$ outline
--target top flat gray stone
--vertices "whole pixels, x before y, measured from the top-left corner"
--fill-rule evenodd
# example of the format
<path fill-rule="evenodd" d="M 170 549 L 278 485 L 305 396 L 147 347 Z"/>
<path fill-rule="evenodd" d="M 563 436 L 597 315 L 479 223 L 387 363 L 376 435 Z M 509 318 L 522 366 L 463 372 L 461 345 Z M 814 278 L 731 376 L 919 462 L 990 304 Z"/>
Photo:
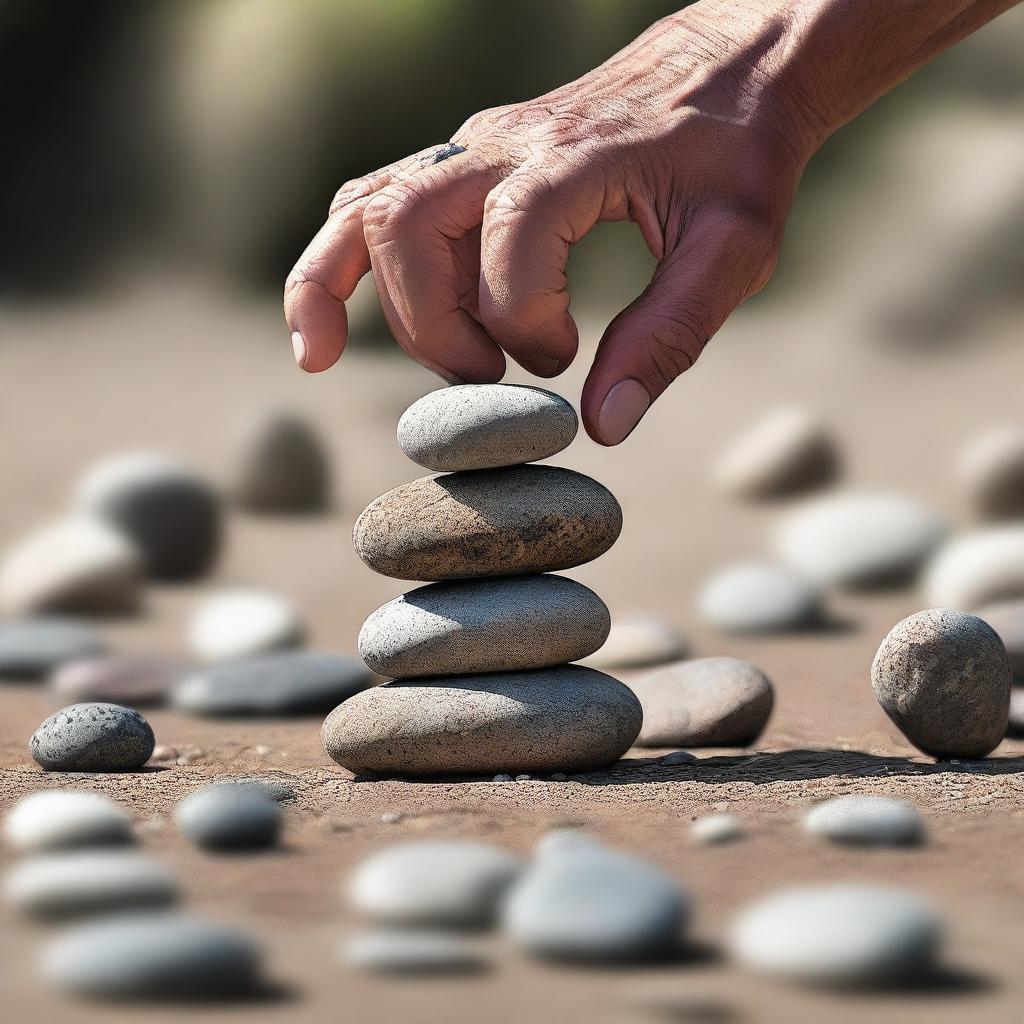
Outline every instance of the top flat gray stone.
<path fill-rule="evenodd" d="M 398 428 L 398 443 L 406 455 L 421 466 L 440 472 L 496 468 L 538 461 L 557 454 L 571 443 L 578 429 L 578 419 L 572 406 L 558 395 L 538 387 L 500 384 L 475 385 L 469 384 L 438 389 L 418 400 L 401 417 Z"/>

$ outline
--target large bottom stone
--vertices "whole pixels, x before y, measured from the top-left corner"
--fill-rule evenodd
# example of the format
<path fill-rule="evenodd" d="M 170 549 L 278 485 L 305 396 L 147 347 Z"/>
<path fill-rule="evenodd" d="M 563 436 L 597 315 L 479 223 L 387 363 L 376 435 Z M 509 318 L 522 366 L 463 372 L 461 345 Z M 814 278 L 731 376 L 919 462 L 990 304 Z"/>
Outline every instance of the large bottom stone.
<path fill-rule="evenodd" d="M 322 730 L 323 746 L 333 760 L 357 774 L 418 775 L 574 771 L 595 769 L 615 762 L 636 740 L 642 721 L 641 704 L 627 687 L 603 673 L 580 666 L 564 666 L 557 669 L 394 682 L 355 694 L 328 716 Z"/>

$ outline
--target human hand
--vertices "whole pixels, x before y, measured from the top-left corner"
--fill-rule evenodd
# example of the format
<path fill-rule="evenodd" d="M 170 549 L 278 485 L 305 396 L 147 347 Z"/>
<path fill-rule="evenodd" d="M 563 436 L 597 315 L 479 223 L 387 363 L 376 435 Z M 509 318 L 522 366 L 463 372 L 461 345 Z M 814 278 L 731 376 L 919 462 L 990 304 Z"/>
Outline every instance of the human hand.
<path fill-rule="evenodd" d="M 344 303 L 370 269 L 395 339 L 411 356 L 450 382 L 493 382 L 503 377 L 506 353 L 534 375 L 556 377 L 574 360 L 578 340 L 564 277 L 569 248 L 600 221 L 634 220 L 658 263 L 650 286 L 611 322 L 601 341 L 582 393 L 582 415 L 589 436 L 606 446 L 620 443 L 669 384 L 689 367 L 734 308 L 766 283 L 776 264 L 786 219 L 805 163 L 829 133 L 936 51 L 971 30 L 962 9 L 1008 5 L 927 0 L 910 6 L 825 0 L 783 2 L 706 0 L 658 23 L 597 70 L 536 100 L 483 111 L 468 120 L 452 139 L 463 151 L 436 163 L 437 146 L 342 186 L 326 220 L 285 283 L 285 310 L 298 364 L 311 373 L 329 368 L 343 352 L 348 329 Z M 863 34 L 869 24 L 885 43 L 868 54 Z M 928 40 L 955 17 L 961 20 L 928 51 Z M 847 52 L 840 44 L 860 39 L 860 50 Z"/>

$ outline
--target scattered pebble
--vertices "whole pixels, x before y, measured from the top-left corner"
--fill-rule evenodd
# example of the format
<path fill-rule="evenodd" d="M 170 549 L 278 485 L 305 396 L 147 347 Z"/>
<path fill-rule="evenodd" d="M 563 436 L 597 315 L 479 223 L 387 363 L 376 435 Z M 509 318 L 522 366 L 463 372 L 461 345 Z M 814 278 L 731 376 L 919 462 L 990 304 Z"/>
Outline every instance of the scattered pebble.
<path fill-rule="evenodd" d="M 714 814 L 697 819 L 690 827 L 690 837 L 692 842 L 699 845 L 715 845 L 735 841 L 745 836 L 745 828 L 741 819 L 734 815 L 726 814 Z"/>
<path fill-rule="evenodd" d="M 848 795 L 834 798 L 815 807 L 805 815 L 803 825 L 807 832 L 841 843 L 872 845 L 907 846 L 919 845 L 924 839 L 925 831 L 921 816 L 914 806 L 904 801 L 885 797 L 865 795 Z"/>
<path fill-rule="evenodd" d="M 900 582 L 913 574 L 942 540 L 945 530 L 942 522 L 930 508 L 901 495 L 847 493 L 818 498 L 805 503 L 785 517 L 777 536 L 776 549 L 781 560 L 812 582 L 856 587 Z"/>
<path fill-rule="evenodd" d="M 249 657 L 284 648 L 293 647 L 301 643 L 304 631 L 300 617 L 293 605 L 277 594 L 255 590 L 232 590 L 218 593 L 203 600 L 194 612 L 189 628 L 189 646 L 198 657 L 207 661 L 219 661 Z"/>
<path fill-rule="evenodd" d="M 604 669 L 648 667 L 675 661 L 687 656 L 689 652 L 687 641 L 675 627 L 658 619 L 638 617 L 617 619 L 612 622 L 609 635 L 603 646 L 582 663 L 591 667 Z"/>
<path fill-rule="evenodd" d="M 157 745 L 154 749 L 150 759 L 154 761 L 172 760 L 178 758 L 178 750 L 175 748 L 161 745 Z"/>
<path fill-rule="evenodd" d="M 771 682 L 763 672 L 751 663 L 730 657 L 714 657 L 679 662 L 653 671 L 629 683 L 643 706 L 643 723 L 637 743 L 644 746 L 745 746 L 755 741 L 764 729 L 773 708 L 774 694 Z"/>
<path fill-rule="evenodd" d="M 501 783 L 509 782 L 513 782 L 513 776 L 506 774 L 498 774 L 494 776 L 493 781 Z"/>
<path fill-rule="evenodd" d="M 276 844 L 282 827 L 282 812 L 274 799 L 250 785 L 225 783 L 218 783 L 195 792 L 178 803 L 173 817 L 179 830 L 197 845 L 209 850 L 228 851 L 263 849 Z"/>
<path fill-rule="evenodd" d="M 261 956 L 251 940 L 230 929 L 166 913 L 125 917 L 82 926 L 64 933 L 44 950 L 42 965 L 45 980 L 61 991 L 92 998 L 167 998 L 176 1000 L 241 994 L 255 987 Z"/>
<path fill-rule="evenodd" d="M 121 613 L 136 610 L 140 596 L 141 567 L 138 553 L 130 541 L 101 521 L 84 516 L 64 520 L 35 531 L 15 545 L 7 554 L 0 568 L 0 609 L 11 615 L 26 615 L 49 611 L 97 613 Z"/>
<path fill-rule="evenodd" d="M 388 929 L 358 935 L 348 942 L 343 951 L 344 959 L 353 968 L 374 973 L 395 974 L 427 974 L 476 972 L 484 968 L 487 962 L 462 936 L 443 931 L 414 929 L 402 930 Z"/>
<path fill-rule="evenodd" d="M 520 774 L 515 777 L 515 781 L 519 782 L 520 781 L 527 781 L 531 780 L 531 775 L 523 773 L 525 774 Z"/>
<path fill-rule="evenodd" d="M 821 618 L 821 596 L 817 588 L 793 571 L 770 563 L 744 563 L 721 570 L 710 579 L 698 596 L 698 607 L 703 619 L 722 630 L 738 633 L 768 632 L 802 628 L 813 624 Z"/>
<path fill-rule="evenodd" d="M 987 623 L 974 615 L 943 609 L 931 609 L 914 614 L 896 624 L 879 646 L 871 670 L 872 685 L 881 707 L 912 744 L 940 760 L 950 757 L 983 758 L 1000 743 L 1006 731 L 1012 677 L 1006 652 L 997 634 Z"/>
<path fill-rule="evenodd" d="M 183 681 L 173 692 L 172 701 L 179 709 L 200 715 L 219 716 L 267 716 L 317 714 L 325 713 L 370 685 L 375 677 L 363 665 L 352 657 L 311 651 L 273 653 L 211 666 L 198 670 Z M 272 752 L 268 746 L 263 754 Z"/>
<path fill-rule="evenodd" d="M 632 745 L 641 726 L 641 706 L 630 690 L 607 675 L 576 665 L 544 670 L 394 682 L 357 693 L 329 715 L 322 728 L 322 742 L 328 755 L 355 774 L 415 776 L 452 773 L 489 774 L 505 768 L 509 773 L 571 771 L 602 767 L 615 762 Z"/>
<path fill-rule="evenodd" d="M 147 720 L 133 709 L 110 703 L 79 703 L 60 710 L 45 720 L 31 737 L 30 751 L 33 758 L 44 770 L 67 772 L 114 772 L 139 770 L 149 760 L 155 745 L 154 734 Z"/>
<path fill-rule="evenodd" d="M 578 419 L 572 406 L 561 397 L 549 391 L 533 386 L 495 384 L 454 386 L 433 391 L 411 405 L 401 417 L 398 427 L 398 442 L 403 452 L 416 463 L 436 472 L 488 469 L 535 462 L 555 455 L 571 443 L 578 429 Z"/>
<path fill-rule="evenodd" d="M 676 766 L 692 764 L 698 760 L 694 754 L 686 751 L 675 751 L 660 758 L 659 763 L 666 766 Z"/>
<path fill-rule="evenodd" d="M 911 894 L 897 888 L 850 884 L 813 886 L 776 893 L 752 905 L 740 917 L 733 931 L 732 948 L 740 962 L 763 972 L 813 984 L 871 985 L 912 980 L 931 968 L 942 937 L 942 924 L 935 913 Z"/>
<path fill-rule="evenodd" d="M 622 528 L 621 507 L 606 487 L 572 470 L 548 466 L 531 465 L 422 478 L 395 488 L 373 501 L 358 518 L 352 535 L 356 551 L 369 568 L 386 576 L 429 581 L 531 574 L 570 568 L 590 561 L 610 549 Z"/>
<path fill-rule="evenodd" d="M 7 813 L 4 823 L 4 838 L 11 847 L 20 851 L 30 852 L 83 847 L 127 844 L 133 842 L 132 825 L 127 813 L 118 805 L 108 798 L 96 793 L 65 790 L 44 790 L 22 798 Z"/>
<path fill-rule="evenodd" d="M 665 954 L 677 946 L 689 915 L 690 901 L 674 882 L 650 864 L 595 845 L 575 845 L 539 857 L 511 891 L 502 911 L 505 934 L 516 944 L 537 955 L 549 958 L 606 962 L 641 960 Z"/>
<path fill-rule="evenodd" d="M 142 554 L 149 576 L 165 579 L 184 579 L 199 576 L 210 568 L 219 550 L 222 530 L 222 514 L 219 500 L 211 488 L 189 469 L 160 455 L 139 454 L 112 457 L 95 466 L 82 480 L 77 494 L 80 507 L 104 519 L 133 539 Z"/>
<path fill-rule="evenodd" d="M 36 679 L 47 675 L 64 663 L 101 654 L 104 647 L 103 641 L 95 631 L 84 624 L 56 618 L 41 618 L 0 622 L 0 678 L 21 679 Z"/>
<path fill-rule="evenodd" d="M 958 481 L 973 512 L 980 518 L 988 520 L 1012 519 L 1024 516 L 1024 428 L 1013 426 L 994 430 L 975 439 L 962 453 L 957 468 Z"/>
<path fill-rule="evenodd" d="M 550 780 L 556 782 L 562 782 L 567 781 L 567 775 L 562 772 L 555 772 L 550 775 Z"/>
<path fill-rule="evenodd" d="M 822 422 L 808 411 L 788 406 L 771 412 L 744 432 L 722 456 L 715 471 L 715 481 L 724 494 L 747 499 L 761 499 L 785 496 L 807 491 L 829 483 L 837 477 L 840 459 L 834 440 Z"/>
<path fill-rule="evenodd" d="M 60 698 L 77 702 L 110 702 L 132 707 L 143 707 L 161 704 L 186 671 L 185 665 L 176 659 L 147 655 L 119 655 L 77 660 L 61 666 L 51 680 L 51 687 Z"/>
<path fill-rule="evenodd" d="M 233 785 L 250 788 L 279 803 L 292 803 L 298 798 L 294 779 L 284 773 L 269 772 L 257 775 L 230 777 L 219 780 L 218 784 Z"/>
<path fill-rule="evenodd" d="M 135 851 L 86 850 L 44 854 L 22 862 L 9 870 L 4 881 L 4 901 L 24 915 L 47 919 L 62 918 L 124 910 L 167 906 L 178 899 L 178 888 L 173 876 L 160 863 Z"/>
<path fill-rule="evenodd" d="M 973 532 L 953 539 L 938 552 L 927 568 L 923 588 L 927 601 L 932 605 L 968 611 L 1009 598 L 1020 598 L 1024 591 L 1024 525 L 1007 525 Z"/>
<path fill-rule="evenodd" d="M 568 578 L 547 574 L 503 579 L 434 583 L 401 596 L 376 609 L 366 620 L 359 634 L 359 654 L 371 669 L 384 677 L 399 678 L 535 669 L 577 661 L 598 649 L 609 635 L 610 615 L 603 601 L 588 588 Z"/>
<path fill-rule="evenodd" d="M 349 896 L 356 910 L 378 921 L 394 925 L 482 928 L 492 923 L 500 900 L 520 871 L 520 863 L 511 853 L 497 846 L 473 841 L 420 840 L 386 847 L 363 861 L 356 869 L 349 882 Z"/>
<path fill-rule="evenodd" d="M 1007 652 L 1015 683 L 1019 685 L 1024 684 L 1024 598 L 1015 600 L 1003 601 L 980 608 L 976 614 L 990 625 L 1000 637 Z"/>
<path fill-rule="evenodd" d="M 299 414 L 276 412 L 250 424 L 235 456 L 235 468 L 228 489 L 239 506 L 251 512 L 267 514 L 305 514 L 325 511 L 330 503 L 331 478 L 328 454 L 322 440 L 309 422 Z"/>

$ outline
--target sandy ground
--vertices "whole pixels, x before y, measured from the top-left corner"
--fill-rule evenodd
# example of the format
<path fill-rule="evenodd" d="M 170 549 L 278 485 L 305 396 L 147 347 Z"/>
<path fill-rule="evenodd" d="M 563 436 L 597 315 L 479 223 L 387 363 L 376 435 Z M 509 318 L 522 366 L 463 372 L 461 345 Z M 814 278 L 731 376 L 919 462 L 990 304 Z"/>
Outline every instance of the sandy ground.
<path fill-rule="evenodd" d="M 790 399 L 807 403 L 826 414 L 845 444 L 850 485 L 916 493 L 964 523 L 949 470 L 956 451 L 974 432 L 1015 416 L 1024 361 L 1019 324 L 990 322 L 968 350 L 929 356 L 887 353 L 833 323 L 822 310 L 799 316 L 778 311 L 738 318 L 623 447 L 605 452 L 582 436 L 554 462 L 595 475 L 621 498 L 626 526 L 613 551 L 572 574 L 602 594 L 616 616 L 652 612 L 684 628 L 698 654 L 730 653 L 759 663 L 777 684 L 777 711 L 755 751 L 700 751 L 697 764 L 668 768 L 638 749 L 612 770 L 562 782 L 358 782 L 326 758 L 319 745 L 319 720 L 201 722 L 164 710 L 149 714 L 159 742 L 184 755 L 132 776 L 47 776 L 27 757 L 26 738 L 56 705 L 43 684 L 0 687 L 0 809 L 35 789 L 57 785 L 102 791 L 124 802 L 140 822 L 143 844 L 178 870 L 192 911 L 246 925 L 265 942 L 271 991 L 241 1007 L 123 1010 L 124 1019 L 161 1021 L 208 1014 L 215 1020 L 675 1021 L 704 1022 L 847 1019 L 1017 1021 L 1024 996 L 1024 880 L 1019 851 L 1024 828 L 1024 744 L 1007 742 L 987 761 L 936 766 L 910 749 L 875 705 L 867 675 L 874 649 L 893 623 L 921 606 L 915 591 L 831 596 L 833 628 L 790 638 L 738 639 L 719 636 L 695 621 L 694 590 L 712 568 L 766 552 L 779 508 L 745 509 L 716 496 L 706 481 L 715 452 L 756 414 Z M 404 588 L 367 570 L 350 550 L 350 524 L 375 494 L 419 474 L 393 443 L 396 417 L 435 380 L 403 359 L 356 349 L 335 372 L 312 379 L 295 372 L 275 308 L 224 306 L 196 288 L 142 293 L 111 307 L 0 311 L 0 541 L 5 543 L 66 507 L 75 476 L 92 460 L 113 450 L 155 448 L 180 452 L 217 478 L 226 473 L 235 429 L 260 408 L 304 408 L 333 445 L 340 497 L 335 515 L 298 521 L 233 516 L 228 549 L 215 575 L 197 587 L 153 588 L 143 616 L 101 626 L 117 650 L 182 650 L 183 624 L 199 593 L 228 583 L 272 587 L 293 598 L 307 615 L 316 645 L 351 652 L 364 615 Z M 583 822 L 610 841 L 660 863 L 695 895 L 694 948 L 675 964 L 601 973 L 533 965 L 496 946 L 493 970 L 462 981 L 382 981 L 353 975 L 338 962 L 339 942 L 354 926 L 339 895 L 339 881 L 358 858 L 387 842 L 425 836 L 486 838 L 525 852 L 550 825 Z M 733 914 L 744 902 L 783 885 L 830 879 L 874 880 L 908 885 L 932 898 L 949 920 L 948 969 L 938 985 L 920 991 L 843 997 L 783 988 L 740 972 L 715 953 Z M 281 852 L 225 859 L 198 853 L 179 838 L 166 817 L 179 797 L 219 775 L 271 770 L 286 773 L 299 790 Z M 803 837 L 796 824 L 807 807 L 839 793 L 885 793 L 912 799 L 928 816 L 932 842 L 919 851 L 862 851 L 830 847 Z M 111 1019 L 111 1010 L 76 1005 L 43 992 L 32 972 L 36 951 L 47 932 L 4 918 L 0 942 L 4 1018 L 13 1022 Z M 724 808 L 750 819 L 750 839 L 721 848 L 693 848 L 686 839 L 691 819 Z M 583 362 L 552 386 L 576 401 Z"/>

